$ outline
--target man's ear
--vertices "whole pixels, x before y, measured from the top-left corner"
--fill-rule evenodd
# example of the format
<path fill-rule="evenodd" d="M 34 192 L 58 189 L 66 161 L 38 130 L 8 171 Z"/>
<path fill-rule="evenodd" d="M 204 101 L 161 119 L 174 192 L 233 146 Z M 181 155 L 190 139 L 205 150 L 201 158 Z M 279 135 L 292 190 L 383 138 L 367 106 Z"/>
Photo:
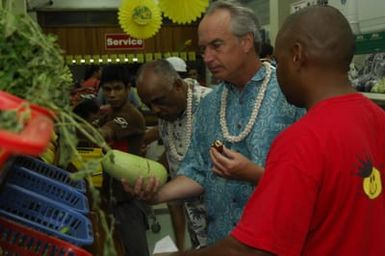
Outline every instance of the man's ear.
<path fill-rule="evenodd" d="M 241 45 L 244 51 L 245 52 L 247 53 L 251 50 L 255 51 L 254 50 L 253 48 L 254 44 L 254 38 L 252 33 L 250 32 L 249 32 L 240 39 L 241 41 Z"/>
<path fill-rule="evenodd" d="M 181 90 L 179 89 L 183 88 L 183 80 L 181 78 L 177 78 L 174 83 L 175 89 L 177 90 Z"/>
<path fill-rule="evenodd" d="M 131 83 L 127 83 L 126 88 L 129 93 L 131 89 Z"/>
<path fill-rule="evenodd" d="M 306 60 L 306 56 L 304 52 L 304 48 L 302 44 L 299 42 L 297 42 L 292 46 L 291 51 L 291 62 L 294 68 L 295 67 L 297 69 L 303 66 Z"/>

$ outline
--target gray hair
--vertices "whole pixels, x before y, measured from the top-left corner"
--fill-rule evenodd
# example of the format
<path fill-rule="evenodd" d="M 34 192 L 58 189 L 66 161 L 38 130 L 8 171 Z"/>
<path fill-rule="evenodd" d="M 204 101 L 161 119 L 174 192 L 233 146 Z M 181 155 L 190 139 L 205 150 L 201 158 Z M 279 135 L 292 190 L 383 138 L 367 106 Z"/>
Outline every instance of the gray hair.
<path fill-rule="evenodd" d="M 223 9 L 229 11 L 231 15 L 231 30 L 236 37 L 240 38 L 244 36 L 249 32 L 253 34 L 254 42 L 254 46 L 257 53 L 259 52 L 262 39 L 260 33 L 260 25 L 257 17 L 255 13 L 251 9 L 241 5 L 239 2 L 232 0 L 220 0 L 212 3 L 209 7 L 204 16 L 210 15 L 219 9 Z"/>
<path fill-rule="evenodd" d="M 142 65 L 138 71 L 137 76 L 137 83 L 141 83 L 143 76 L 145 70 L 149 70 L 154 73 L 163 78 L 164 80 L 169 81 L 170 87 L 172 86 L 174 81 L 181 78 L 177 71 L 174 68 L 167 60 L 161 59 L 162 60 L 157 60 Z"/>

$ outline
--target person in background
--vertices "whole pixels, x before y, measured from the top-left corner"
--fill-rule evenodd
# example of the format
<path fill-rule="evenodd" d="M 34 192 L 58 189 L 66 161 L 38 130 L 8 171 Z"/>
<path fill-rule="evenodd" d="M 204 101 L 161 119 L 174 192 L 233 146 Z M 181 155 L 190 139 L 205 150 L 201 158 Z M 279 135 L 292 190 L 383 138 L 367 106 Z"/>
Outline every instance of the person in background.
<path fill-rule="evenodd" d="M 274 50 L 273 46 L 269 43 L 268 44 L 267 42 L 262 44 L 261 49 L 259 55 L 261 61 L 268 61 L 272 66 L 276 67 L 276 62 L 273 56 L 273 52 Z"/>
<path fill-rule="evenodd" d="M 90 65 L 86 70 L 83 82 L 81 83 L 81 87 L 89 88 L 93 88 L 95 92 L 95 96 L 99 90 L 100 79 L 102 71 L 102 69 L 100 66 L 96 65 Z"/>
<path fill-rule="evenodd" d="M 241 219 L 229 236 L 212 246 L 199 251 L 171 254 L 175 255 L 194 256 L 231 255 L 235 256 L 254 255 L 347 255 L 351 256 L 374 255 L 385 255 L 385 194 L 383 190 L 385 183 L 385 112 L 377 105 L 361 94 L 354 90 L 348 77 L 349 65 L 353 57 L 355 45 L 355 37 L 346 18 L 336 8 L 325 6 L 315 6 L 303 9 L 288 17 L 277 35 L 275 56 L 278 64 L 277 71 L 279 83 L 289 102 L 309 110 L 307 114 L 299 121 L 280 134 L 272 145 L 267 162 L 264 176 L 245 208 Z"/>
<path fill-rule="evenodd" d="M 181 78 L 183 79 L 187 77 L 187 65 L 185 61 L 181 58 L 177 57 L 169 57 L 165 59 L 165 60 L 171 64 L 171 65 Z M 157 126 L 153 126 L 148 128 L 144 137 L 144 142 L 146 146 L 155 141 L 160 139 L 159 131 L 159 127 Z M 159 159 L 164 159 L 166 155 L 162 155 Z M 152 111 L 145 104 L 144 104 L 148 110 Z M 141 98 L 138 95 L 139 99 Z M 163 164 L 167 164 L 166 162 Z M 180 241 L 184 240 L 184 238 Z M 181 227 L 180 230 L 182 229 Z"/>
<path fill-rule="evenodd" d="M 183 79 L 187 77 L 187 65 L 185 61 L 181 58 L 177 57 L 169 57 L 165 59 L 165 60 L 170 63 L 174 70 L 178 73 L 179 77 Z M 160 139 L 159 131 L 159 127 L 157 126 L 153 126 L 146 130 L 144 141 L 146 146 L 155 141 Z M 147 109 L 151 111 L 151 109 L 150 109 L 146 106 Z M 138 95 L 139 99 L 141 98 Z M 163 156 L 161 156 L 162 160 Z"/>
<path fill-rule="evenodd" d="M 267 153 L 273 139 L 285 128 L 297 120 L 303 114 L 303 110 L 295 107 L 287 102 L 279 87 L 275 74 L 275 69 L 268 63 L 261 63 L 257 55 L 261 42 L 258 21 L 253 11 L 233 1 L 215 1 L 210 6 L 199 25 L 198 32 L 199 43 L 204 61 L 211 72 L 216 78 L 222 81 L 214 90 L 201 100 L 199 107 L 195 115 L 195 123 L 190 144 L 175 178 L 160 188 L 156 179 L 152 179 L 148 182 L 146 187 L 142 187 L 142 180 L 138 179 L 132 192 L 126 184 L 126 189 L 140 198 L 152 203 L 166 202 L 171 200 L 188 198 L 204 194 L 204 198 L 208 217 L 208 241 L 209 245 L 227 236 L 239 219 L 243 208 L 263 173 Z M 221 151 L 217 151 L 211 147 L 216 140 L 222 141 L 224 145 Z M 157 100 L 162 102 L 162 97 Z"/>
<path fill-rule="evenodd" d="M 182 79 L 186 78 L 187 76 L 187 65 L 185 61 L 181 58 L 173 56 L 174 57 L 169 57 L 165 59 L 165 60 L 169 62 Z M 146 147 L 153 142 L 157 140 L 159 140 L 159 142 L 163 142 L 160 140 L 159 130 L 158 126 L 152 126 L 147 129 L 145 134 L 144 143 Z M 163 164 L 168 164 L 162 160 L 166 158 L 164 154 L 159 158 L 165 163 Z M 144 104 L 146 110 L 149 110 L 151 113 L 151 110 Z M 185 229 L 181 227 L 177 229 L 180 230 Z M 178 241 L 179 239 L 177 238 L 181 236 L 176 236 Z M 184 240 L 184 238 L 182 239 L 181 237 L 180 241 Z M 145 151 L 147 150 L 146 148 Z M 180 233 L 182 232 L 177 232 Z"/>
<path fill-rule="evenodd" d="M 142 102 L 141 102 L 139 97 L 137 94 L 135 83 L 135 80 L 133 76 L 130 76 L 130 90 L 128 96 L 128 101 L 139 110 L 141 111 L 146 110 L 146 108 Z M 103 90 L 99 90 L 96 97 L 96 100 L 99 105 L 102 106 L 102 110 L 107 104 L 107 101 L 105 96 Z M 131 75 L 132 74 L 132 70 L 130 70 Z M 111 64 L 114 65 L 116 64 Z"/>
<path fill-rule="evenodd" d="M 187 77 L 187 65 L 185 61 L 182 58 L 178 57 L 169 57 L 165 59 L 167 60 L 178 73 L 181 78 L 183 79 Z"/>
<path fill-rule="evenodd" d="M 141 101 L 140 98 L 138 95 L 136 86 L 132 86 L 130 90 L 130 92 L 128 96 L 128 101 L 133 105 L 139 110 L 141 111 L 147 108 L 145 106 Z"/>
<path fill-rule="evenodd" d="M 206 84 L 205 82 L 201 77 L 199 73 L 198 68 L 194 65 L 189 65 L 188 71 L 187 73 L 187 77 L 195 80 L 199 82 L 198 83 L 202 86 L 205 86 L 206 88 Z"/>
<path fill-rule="evenodd" d="M 130 84 L 131 78 L 127 67 L 122 65 L 113 65 L 104 67 L 101 78 L 101 86 L 107 101 L 109 107 L 97 122 L 100 132 L 112 148 L 138 155 L 140 155 L 144 136 L 145 126 L 143 115 L 128 101 L 128 96 L 130 89 Z M 107 172 L 104 172 L 103 183 L 103 192 L 102 197 L 104 200 L 106 210 L 114 216 L 116 224 L 117 238 L 123 246 L 125 256 L 148 256 L 149 254 L 146 235 L 146 231 L 148 226 L 145 205 L 141 202 L 128 195 L 123 189 L 121 182 L 109 176 Z"/>
<path fill-rule="evenodd" d="M 95 99 L 83 99 L 81 102 L 74 106 L 74 107 L 72 111 L 77 115 L 82 118 L 90 124 L 94 126 L 95 122 L 99 119 L 100 110 L 99 106 L 96 102 Z M 94 144 L 79 131 L 77 129 L 77 136 L 78 140 L 77 147 L 95 147 L 95 144 Z"/>
<path fill-rule="evenodd" d="M 99 118 L 99 106 L 96 102 L 95 99 L 85 99 L 83 100 L 73 108 L 73 112 L 91 124 L 96 120 Z"/>
<path fill-rule="evenodd" d="M 187 76 L 189 76 L 187 77 L 195 80 L 198 81 L 199 77 L 198 70 L 195 68 L 191 68 L 193 67 L 189 68 Z"/>
<path fill-rule="evenodd" d="M 78 82 L 76 82 L 73 87 L 70 93 L 70 98 L 71 106 L 74 108 L 80 103 L 84 101 L 85 100 L 93 100 L 95 97 L 96 92 L 94 88 L 92 87 L 82 87 L 80 83 Z"/>
<path fill-rule="evenodd" d="M 159 126 L 158 126 L 160 137 L 165 145 L 168 168 L 171 178 L 175 177 L 177 171 L 190 143 L 194 121 L 194 117 L 201 99 L 209 93 L 211 89 L 200 86 L 197 81 L 189 78 L 182 79 L 177 71 L 182 72 L 186 71 L 185 67 L 182 69 L 172 61 L 166 59 L 144 64 L 138 72 L 137 85 L 138 93 L 142 100 L 159 118 Z M 182 251 L 184 247 L 185 227 L 185 216 L 186 214 L 191 243 L 194 248 L 204 247 L 206 244 L 207 236 L 206 213 L 202 198 L 195 198 L 189 200 L 184 203 L 180 201 L 169 202 L 168 205 L 174 230 L 177 247 Z M 182 63 L 180 60 L 176 63 Z"/>

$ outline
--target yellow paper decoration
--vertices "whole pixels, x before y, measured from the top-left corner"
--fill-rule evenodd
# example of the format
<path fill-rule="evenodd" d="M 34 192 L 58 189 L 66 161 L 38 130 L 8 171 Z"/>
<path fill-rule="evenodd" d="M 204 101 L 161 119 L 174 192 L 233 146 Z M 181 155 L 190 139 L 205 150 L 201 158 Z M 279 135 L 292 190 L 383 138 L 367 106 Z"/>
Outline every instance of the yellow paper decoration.
<path fill-rule="evenodd" d="M 128 62 L 131 63 L 135 62 L 134 61 L 134 58 L 136 58 L 134 54 L 128 54 L 127 59 L 128 57 Z"/>
<path fill-rule="evenodd" d="M 124 54 L 119 54 L 118 57 L 121 63 L 122 62 L 128 62 L 128 59 L 126 55 Z"/>
<path fill-rule="evenodd" d="M 91 55 L 84 55 L 84 59 L 86 64 L 90 64 L 91 63 L 92 65 L 91 59 Z"/>
<path fill-rule="evenodd" d="M 138 53 L 137 55 L 136 53 L 137 62 L 140 63 L 144 63 L 144 54 L 142 53 Z"/>
<path fill-rule="evenodd" d="M 146 53 L 145 56 L 145 62 L 149 62 L 153 60 L 153 54 L 151 53 Z"/>
<path fill-rule="evenodd" d="M 180 54 L 180 58 L 181 58 L 186 61 L 187 61 L 187 53 L 185 52 L 180 52 L 179 56 Z"/>
<path fill-rule="evenodd" d="M 156 52 L 155 54 L 154 52 L 154 59 L 157 60 L 162 59 L 162 54 L 160 52 Z"/>
<path fill-rule="evenodd" d="M 81 63 L 82 56 L 80 55 L 75 55 L 74 58 L 75 59 L 77 63 Z"/>
<path fill-rule="evenodd" d="M 188 59 L 191 61 L 195 61 L 196 59 L 196 53 L 194 52 L 188 52 Z"/>
<path fill-rule="evenodd" d="M 145 39 L 151 37 L 157 33 L 161 25 L 161 12 L 157 4 L 152 0 L 123 0 L 119 8 L 118 15 L 119 22 L 124 32 L 135 38 L 140 39 Z"/>
<path fill-rule="evenodd" d="M 72 64 L 73 58 L 75 58 L 71 55 L 67 55 L 65 58 L 66 62 L 66 64 Z"/>
<path fill-rule="evenodd" d="M 197 19 L 205 10 L 209 3 L 209 0 L 159 0 L 159 5 L 161 10 L 163 11 L 164 15 L 171 19 L 175 23 L 181 23 L 179 24 L 189 23 Z"/>

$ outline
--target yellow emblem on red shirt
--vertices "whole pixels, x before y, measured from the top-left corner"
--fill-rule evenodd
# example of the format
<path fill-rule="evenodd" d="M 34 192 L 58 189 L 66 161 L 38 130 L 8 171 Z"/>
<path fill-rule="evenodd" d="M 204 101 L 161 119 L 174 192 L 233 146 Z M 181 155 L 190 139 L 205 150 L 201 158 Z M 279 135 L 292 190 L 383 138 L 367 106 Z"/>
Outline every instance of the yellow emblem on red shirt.
<path fill-rule="evenodd" d="M 381 174 L 379 170 L 375 167 L 372 164 L 370 160 L 365 160 L 361 161 L 361 165 L 362 164 L 359 169 L 359 174 L 363 179 L 363 189 L 364 193 L 368 196 L 369 199 L 376 199 L 381 194 L 382 190 L 382 183 Z"/>
<path fill-rule="evenodd" d="M 378 197 L 381 194 L 382 190 L 382 184 L 381 173 L 374 167 L 373 166 L 370 176 L 363 179 L 363 189 L 365 193 L 370 199 L 374 199 Z"/>

